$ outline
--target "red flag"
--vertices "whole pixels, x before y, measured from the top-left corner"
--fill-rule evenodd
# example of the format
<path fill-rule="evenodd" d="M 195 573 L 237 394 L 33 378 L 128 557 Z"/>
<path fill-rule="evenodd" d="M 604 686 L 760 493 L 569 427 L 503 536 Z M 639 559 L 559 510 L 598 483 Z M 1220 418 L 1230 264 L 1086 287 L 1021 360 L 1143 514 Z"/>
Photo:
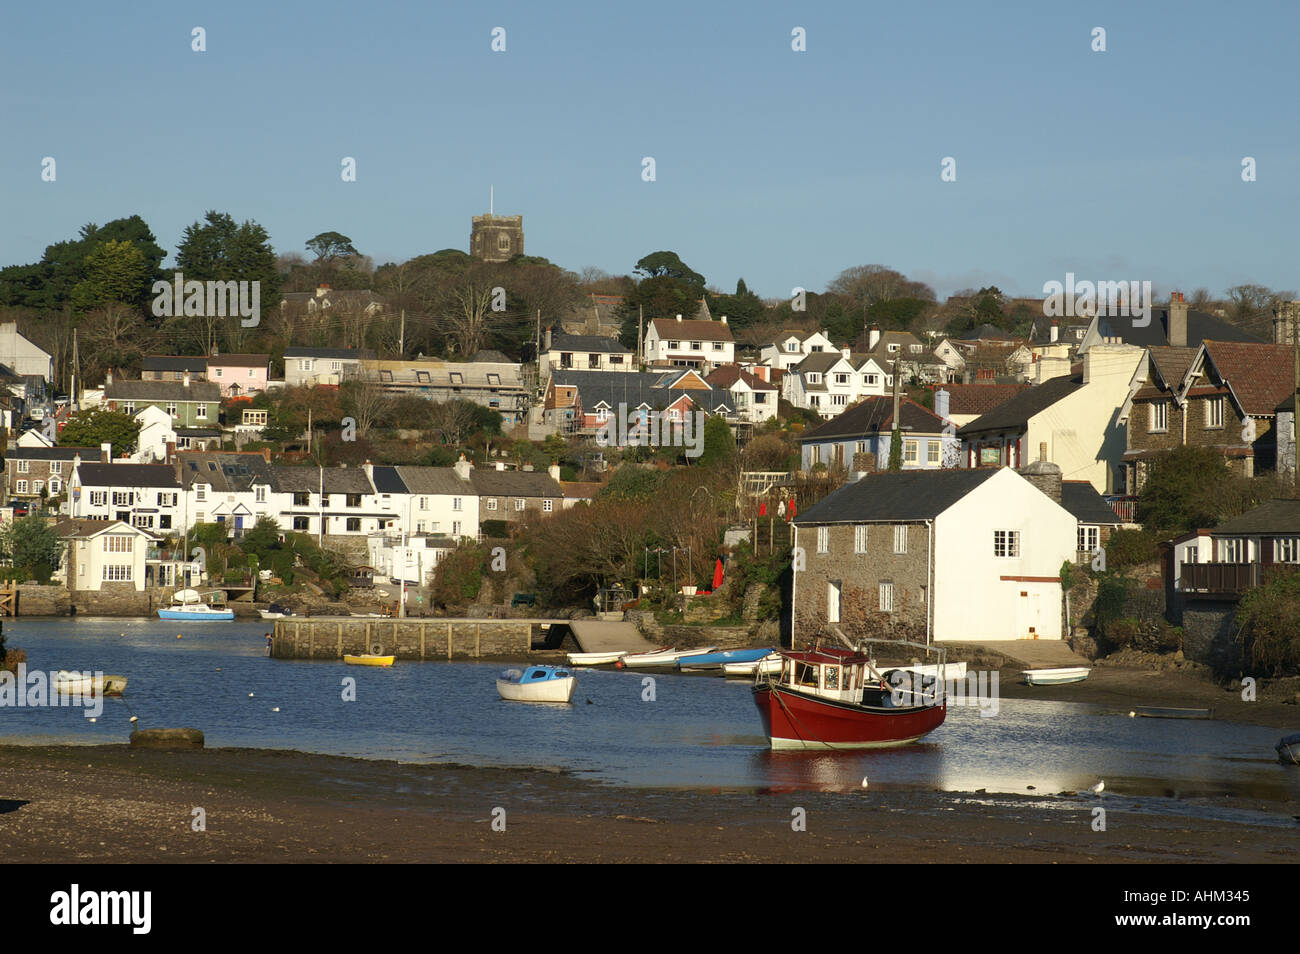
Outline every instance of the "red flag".
<path fill-rule="evenodd" d="M 788 510 L 788 516 L 791 521 L 795 518 L 796 514 L 796 505 L 793 499 L 790 502 Z"/>
<path fill-rule="evenodd" d="M 767 507 L 765 502 L 760 502 L 759 516 L 767 516 Z"/>
<path fill-rule="evenodd" d="M 722 584 L 724 575 L 723 564 L 719 557 L 716 562 L 712 585 L 713 591 L 719 589 Z"/>

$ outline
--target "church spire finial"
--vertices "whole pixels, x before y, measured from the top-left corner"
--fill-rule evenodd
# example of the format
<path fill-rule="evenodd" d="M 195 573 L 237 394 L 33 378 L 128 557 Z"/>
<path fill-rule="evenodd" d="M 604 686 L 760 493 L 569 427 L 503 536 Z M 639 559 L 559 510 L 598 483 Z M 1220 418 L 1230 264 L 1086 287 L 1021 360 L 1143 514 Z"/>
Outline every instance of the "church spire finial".
<path fill-rule="evenodd" d="M 490 186 L 490 196 L 489 215 L 494 215 L 494 186 Z"/>

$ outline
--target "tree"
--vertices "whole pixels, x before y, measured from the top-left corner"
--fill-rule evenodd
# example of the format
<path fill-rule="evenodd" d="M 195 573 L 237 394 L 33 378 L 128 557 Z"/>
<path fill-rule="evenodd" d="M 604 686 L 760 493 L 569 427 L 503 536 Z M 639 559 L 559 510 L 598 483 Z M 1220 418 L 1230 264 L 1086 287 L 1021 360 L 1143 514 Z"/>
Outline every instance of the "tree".
<path fill-rule="evenodd" d="M 705 278 L 684 264 L 676 253 L 669 251 L 659 251 L 645 256 L 637 262 L 635 272 L 648 278 L 665 277 L 684 282 L 703 290 Z"/>
<path fill-rule="evenodd" d="M 1225 517 L 1248 506 L 1254 494 L 1240 485 L 1244 478 L 1235 477 L 1221 451 L 1207 447 L 1182 446 L 1152 458 L 1137 501 L 1136 516 L 1147 530 L 1176 533 L 1203 527 L 1214 527 Z"/>
<path fill-rule="evenodd" d="M 708 418 L 704 426 L 702 453 L 700 459 L 700 465 L 723 467 L 734 463 L 737 455 L 735 442 L 730 427 L 724 418 L 717 414 Z"/>
<path fill-rule="evenodd" d="M 17 570 L 21 570 L 43 583 L 48 583 L 50 576 L 60 560 L 62 544 L 53 526 L 40 516 L 29 516 L 0 527 L 0 556 Z"/>
<path fill-rule="evenodd" d="M 368 375 L 345 381 L 342 387 L 344 410 L 355 419 L 357 434 L 363 439 L 367 438 L 371 429 L 384 416 L 391 401 L 390 395 L 384 391 L 376 378 Z"/>
<path fill-rule="evenodd" d="M 139 247 L 128 241 L 110 240 L 94 247 L 85 257 L 85 278 L 72 289 L 72 304 L 81 311 L 96 307 L 128 308 L 146 296 L 151 285 L 152 276 L 149 265 Z"/>
<path fill-rule="evenodd" d="M 238 225 L 229 214 L 209 211 L 205 215 L 206 225 L 197 222 L 186 228 L 176 254 L 177 269 L 184 272 L 187 280 L 260 281 L 260 305 L 264 310 L 279 303 L 280 276 L 267 230 L 250 219 Z"/>
<path fill-rule="evenodd" d="M 70 416 L 59 435 L 58 442 L 60 446 L 87 447 L 98 447 L 105 443 L 110 444 L 114 454 L 130 453 L 135 449 L 141 425 L 128 414 L 99 405 L 78 412 Z"/>
<path fill-rule="evenodd" d="M 339 258 L 359 256 L 359 252 L 355 248 L 350 238 L 336 231 L 322 232 L 306 242 L 305 247 L 316 256 L 315 260 L 317 264 L 327 263 Z"/>

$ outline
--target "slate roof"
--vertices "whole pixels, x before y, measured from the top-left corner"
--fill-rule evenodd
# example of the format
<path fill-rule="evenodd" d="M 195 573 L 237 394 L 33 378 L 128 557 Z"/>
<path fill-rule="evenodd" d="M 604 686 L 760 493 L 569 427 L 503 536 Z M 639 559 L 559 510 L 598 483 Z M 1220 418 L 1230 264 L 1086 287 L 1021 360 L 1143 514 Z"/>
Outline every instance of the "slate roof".
<path fill-rule="evenodd" d="M 93 461 L 98 459 L 100 454 L 100 448 L 76 447 L 28 447 L 14 444 L 7 448 L 3 455 L 5 460 L 15 460 L 19 459 L 55 461 L 72 461 L 79 453 L 83 460 Z"/>
<path fill-rule="evenodd" d="M 893 431 L 893 396 L 869 396 L 836 417 L 802 434 L 799 439 L 800 444 L 814 443 L 843 438 L 854 438 Z M 900 426 L 904 432 L 941 434 L 944 428 L 944 421 L 927 409 L 911 400 L 905 398 L 900 401 Z"/>
<path fill-rule="evenodd" d="M 825 374 L 831 367 L 845 359 L 841 351 L 824 351 L 809 354 L 797 365 L 792 368 L 795 373 L 804 374 L 811 372 Z M 853 362 L 847 362 L 853 367 Z"/>
<path fill-rule="evenodd" d="M 208 366 L 229 366 L 252 367 L 263 367 L 269 365 L 270 356 L 265 354 L 237 354 L 215 355 L 208 359 Z"/>
<path fill-rule="evenodd" d="M 512 363 L 509 357 L 499 350 L 489 349 L 482 349 L 473 353 L 469 362 L 488 363 Z"/>
<path fill-rule="evenodd" d="M 1246 535 L 1279 533 L 1300 534 L 1300 499 L 1283 499 L 1279 498 L 1267 502 L 1225 522 L 1210 531 L 1212 536 Z"/>
<path fill-rule="evenodd" d="M 92 537 L 119 524 L 152 539 L 158 539 L 157 535 L 142 528 L 132 526 L 125 521 L 107 519 L 103 520 L 97 519 L 63 517 L 54 524 L 53 528 L 60 539 L 79 538 L 87 538 Z"/>
<path fill-rule="evenodd" d="M 1071 376 L 1056 378 L 1017 394 L 994 409 L 961 428 L 957 433 L 963 437 L 973 434 L 996 430 L 1013 429 L 1026 426 L 1029 419 L 1037 414 L 1083 387 L 1082 377 Z"/>
<path fill-rule="evenodd" d="M 473 486 L 469 481 L 459 479 L 453 467 L 435 467 L 403 466 L 396 468 L 398 476 L 411 494 L 438 495 L 473 495 L 475 491 Z"/>
<path fill-rule="evenodd" d="M 397 467 L 389 466 L 374 466 L 371 478 L 376 491 L 381 494 L 404 494 L 408 492 L 408 488 L 402 480 Z"/>
<path fill-rule="evenodd" d="M 721 405 L 730 410 L 734 409 L 734 399 L 730 392 L 719 388 L 700 389 L 668 388 L 664 383 L 673 380 L 689 369 L 679 368 L 668 371 L 632 372 L 563 370 L 552 373 L 552 380 L 558 387 L 577 387 L 583 411 L 592 411 L 602 402 L 613 408 L 624 402 L 631 409 L 646 403 L 653 409 L 662 409 L 677 400 L 684 394 L 689 396 L 696 407 L 711 412 Z"/>
<path fill-rule="evenodd" d="M 476 493 L 481 496 L 525 497 L 548 498 L 564 498 L 563 488 L 546 471 L 524 471 L 512 470 L 498 471 L 494 469 L 473 469 L 470 474 L 470 480 Z"/>
<path fill-rule="evenodd" d="M 160 402 L 172 401 L 207 402 L 219 402 L 221 398 L 221 386 L 215 382 L 192 380 L 187 387 L 183 381 L 163 381 L 116 380 L 111 384 L 105 385 L 104 400 Z"/>
<path fill-rule="evenodd" d="M 271 486 L 274 491 L 284 493 L 319 493 L 321 489 L 322 473 L 318 467 L 289 467 L 272 465 L 270 474 Z M 323 469 L 323 487 L 325 494 L 340 493 L 353 493 L 370 494 L 374 492 L 363 469 L 350 467 L 335 467 Z"/>
<path fill-rule="evenodd" d="M 181 481 L 187 489 L 197 483 L 211 485 L 214 492 L 235 492 L 249 489 L 254 482 L 273 486 L 272 467 L 261 454 L 183 451 L 177 455 Z"/>
<path fill-rule="evenodd" d="M 685 319 L 678 321 L 674 318 L 657 318 L 651 320 L 650 325 L 655 328 L 659 338 L 666 340 L 734 341 L 729 324 L 719 321 L 695 319 Z"/>
<path fill-rule="evenodd" d="M 207 368 L 207 358 L 203 356 L 174 356 L 150 355 L 142 358 L 142 371 L 183 371 L 188 370 L 194 373 L 205 373 Z"/>
<path fill-rule="evenodd" d="M 1178 389 L 1195 357 L 1198 349 L 1194 347 L 1153 346 L 1148 348 L 1151 363 L 1158 377 L 1169 389 Z"/>
<path fill-rule="evenodd" d="M 92 487 L 121 487 L 170 489 L 181 490 L 181 485 L 171 464 L 100 463 L 96 462 L 88 463 L 83 461 L 77 469 L 81 486 Z"/>
<path fill-rule="evenodd" d="M 1102 316 L 1097 319 L 1098 333 L 1105 338 L 1117 338 L 1127 344 L 1149 347 L 1169 345 L 1168 327 L 1169 305 L 1152 306 L 1150 320 L 1144 327 L 1135 327 L 1133 318 Z M 1220 341 L 1262 343 L 1260 339 L 1243 331 L 1231 324 L 1208 313 L 1189 309 L 1187 315 L 1187 346 L 1197 347 L 1207 338 Z"/>
<path fill-rule="evenodd" d="M 742 380 L 751 388 L 757 390 L 777 390 L 776 386 L 759 378 L 738 365 L 733 364 L 720 366 L 704 378 L 706 382 L 718 388 L 729 389 L 738 381 Z"/>
<path fill-rule="evenodd" d="M 884 473 L 868 476 L 840 488 L 797 516 L 794 522 L 798 525 L 832 523 L 889 522 L 925 520 L 936 517 L 997 473 L 998 469 L 988 468 Z"/>
<path fill-rule="evenodd" d="M 581 335 L 558 332 L 552 334 L 549 352 L 590 352 L 631 354 L 630 350 L 621 344 L 617 338 L 598 335 Z"/>
<path fill-rule="evenodd" d="M 995 383 L 983 384 L 974 383 L 970 384 L 947 384 L 935 389 L 949 392 L 949 414 L 972 415 L 984 415 L 1032 386 L 1028 384 L 999 384 Z"/>
<path fill-rule="evenodd" d="M 374 352 L 366 350 L 299 347 L 291 347 L 286 349 L 284 355 L 285 359 L 306 357 L 310 358 L 341 359 L 358 360 L 374 357 Z"/>
<path fill-rule="evenodd" d="M 1072 514 L 1079 523 L 1091 525 L 1120 525 L 1122 521 L 1113 509 L 1088 481 L 1062 481 L 1061 506 Z"/>
<path fill-rule="evenodd" d="M 1220 377 L 1231 389 L 1244 413 L 1248 415 L 1271 415 L 1279 402 L 1294 393 L 1295 378 L 1293 349 L 1290 345 L 1229 342 L 1206 340 L 1204 344 L 1205 351 Z"/>

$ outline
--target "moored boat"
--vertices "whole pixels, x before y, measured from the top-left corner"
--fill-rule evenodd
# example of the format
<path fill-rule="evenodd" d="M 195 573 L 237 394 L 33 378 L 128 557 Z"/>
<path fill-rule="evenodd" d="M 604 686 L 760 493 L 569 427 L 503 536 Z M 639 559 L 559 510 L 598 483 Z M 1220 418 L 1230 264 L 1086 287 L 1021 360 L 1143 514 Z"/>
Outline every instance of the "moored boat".
<path fill-rule="evenodd" d="M 1132 711 L 1137 716 L 1151 718 L 1197 719 L 1213 719 L 1214 710 L 1210 708 L 1146 707 L 1137 705 Z"/>
<path fill-rule="evenodd" d="M 1281 762 L 1300 765 L 1300 732 L 1280 739 L 1275 748 Z"/>
<path fill-rule="evenodd" d="M 260 616 L 264 619 L 278 619 L 287 617 L 293 615 L 291 609 L 276 603 L 272 603 L 265 609 L 259 609 Z"/>
<path fill-rule="evenodd" d="M 747 662 L 726 663 L 721 667 L 725 677 L 753 677 L 757 674 L 773 674 L 781 672 L 782 658 L 779 652 L 775 651 L 757 661 Z"/>
<path fill-rule="evenodd" d="M 496 681 L 497 690 L 502 699 L 513 701 L 568 703 L 576 687 L 576 679 L 569 670 L 561 667 L 532 665 L 523 670 L 513 669 L 504 671 Z"/>
<path fill-rule="evenodd" d="M 628 655 L 627 651 L 611 652 L 571 653 L 567 655 L 567 661 L 572 666 L 589 666 L 614 664 Z"/>
<path fill-rule="evenodd" d="M 678 651 L 671 649 L 639 654 L 629 654 L 619 661 L 621 665 L 628 668 L 667 667 L 672 667 L 681 659 L 713 653 L 718 651 L 718 647 L 714 646 L 700 649 Z"/>
<path fill-rule="evenodd" d="M 946 702 L 940 692 L 915 704 L 911 692 L 901 696 L 890 689 L 868 656 L 856 650 L 816 648 L 806 651 L 781 651 L 782 667 L 778 676 L 759 676 L 752 692 L 772 749 L 860 749 L 899 746 L 912 743 L 938 728 L 946 717 Z"/>
<path fill-rule="evenodd" d="M 1063 667 L 1021 671 L 1026 683 L 1031 686 L 1059 685 L 1085 681 L 1090 672 L 1090 667 Z"/>
<path fill-rule="evenodd" d="M 185 589 L 174 593 L 172 606 L 158 609 L 160 619 L 197 622 L 206 621 L 230 621 L 234 619 L 233 610 L 214 608 L 203 601 L 199 593 L 192 589 Z"/>
<path fill-rule="evenodd" d="M 344 664 L 377 667 L 389 667 L 393 665 L 396 659 L 395 655 L 363 654 L 345 654 L 343 658 Z"/>
<path fill-rule="evenodd" d="M 679 669 L 720 669 L 724 664 L 735 663 L 757 662 L 775 651 L 770 646 L 765 648 L 724 650 L 684 657 L 678 660 L 677 665 Z"/>
<path fill-rule="evenodd" d="M 85 695 L 121 695 L 125 690 L 128 680 L 126 676 L 59 670 L 56 675 L 55 688 L 58 693 Z"/>

